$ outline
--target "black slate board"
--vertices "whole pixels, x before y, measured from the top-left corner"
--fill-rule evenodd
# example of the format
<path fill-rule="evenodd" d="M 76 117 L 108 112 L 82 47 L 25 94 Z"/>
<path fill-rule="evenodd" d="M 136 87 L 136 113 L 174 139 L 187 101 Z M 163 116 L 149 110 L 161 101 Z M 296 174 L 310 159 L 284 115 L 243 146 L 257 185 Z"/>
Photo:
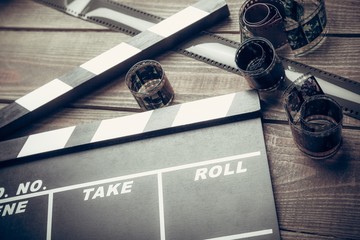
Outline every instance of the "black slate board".
<path fill-rule="evenodd" d="M 94 148 L 88 150 L 57 154 L 51 157 L 39 157 L 30 161 L 25 158 L 20 164 L 11 164 L 0 168 L 0 239 L 193 239 L 280 239 L 271 182 L 260 116 L 250 116 L 244 119 L 171 133 L 171 130 L 162 135 Z"/>

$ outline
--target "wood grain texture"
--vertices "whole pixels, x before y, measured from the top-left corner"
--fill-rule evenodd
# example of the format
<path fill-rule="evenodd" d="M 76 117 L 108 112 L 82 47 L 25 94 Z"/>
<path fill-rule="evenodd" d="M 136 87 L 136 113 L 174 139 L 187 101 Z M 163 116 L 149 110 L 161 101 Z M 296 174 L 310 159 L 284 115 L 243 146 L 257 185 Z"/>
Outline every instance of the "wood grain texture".
<path fill-rule="evenodd" d="M 282 238 L 286 240 L 306 240 L 360 239 L 360 180 L 359 176 L 360 144 L 360 121 L 349 117 L 344 118 L 344 143 L 339 153 L 327 162 L 314 161 L 304 156 L 295 145 L 278 97 L 263 95 L 262 108 L 265 138 Z M 18 98 L 112 47 L 131 38 L 124 34 L 111 31 L 103 27 L 80 20 L 34 2 L 25 0 L 0 1 L 0 109 Z M 357 0 L 326 0 L 331 33 L 324 45 L 310 54 L 295 60 L 360 82 L 360 6 Z M 122 76 L 109 84 L 72 103 L 35 123 L 29 123 L 25 128 L 8 137 L 17 137 L 79 124 L 132 114 L 141 111 L 125 85 Z M 187 102 L 213 96 L 249 89 L 245 80 L 239 76 L 170 51 L 156 58 L 162 65 L 175 91 L 175 104 Z M 149 1 L 135 0 L 118 1 L 123 3 L 162 17 L 167 17 L 193 3 L 193 0 L 168 1 L 162 0 Z M 232 16 L 218 26 L 212 27 L 211 31 L 239 42 L 237 14 L 242 1 L 227 0 Z M 282 55 L 292 58 L 287 52 L 281 52 Z"/>
<path fill-rule="evenodd" d="M 343 145 L 339 153 L 333 158 L 326 162 L 309 160 L 298 150 L 293 141 L 287 125 L 271 124 L 265 124 L 264 127 L 268 153 L 279 218 L 280 222 L 280 228 L 286 231 L 331 237 L 338 239 L 358 239 L 360 232 L 360 207 L 360 199 L 357 197 L 360 191 L 360 179 L 358 178 L 360 153 L 358 147 L 360 143 L 359 138 L 360 131 L 346 130 L 343 131 L 344 140 Z"/>
<path fill-rule="evenodd" d="M 54 29 L 97 30 L 104 31 L 108 29 L 104 27 L 90 23 L 72 17 L 64 18 L 65 14 L 32 1 L 22 0 L 16 0 L 12 1 L 0 1 L 0 19 L 2 28 L 27 28 Z M 360 7 L 357 0 L 344 0 L 342 1 L 326 0 L 326 7 L 329 20 L 330 33 L 335 34 L 360 34 Z M 185 6 L 193 4 L 193 0 L 170 1 L 162 0 L 151 1 L 133 0 L 114 0 L 114 2 L 118 2 L 155 15 L 165 18 L 179 11 Z M 230 32 L 239 32 L 238 13 L 240 8 L 244 0 L 227 0 L 231 13 L 230 18 L 212 29 L 213 31 Z M 27 14 L 31 11 L 31 15 Z"/>

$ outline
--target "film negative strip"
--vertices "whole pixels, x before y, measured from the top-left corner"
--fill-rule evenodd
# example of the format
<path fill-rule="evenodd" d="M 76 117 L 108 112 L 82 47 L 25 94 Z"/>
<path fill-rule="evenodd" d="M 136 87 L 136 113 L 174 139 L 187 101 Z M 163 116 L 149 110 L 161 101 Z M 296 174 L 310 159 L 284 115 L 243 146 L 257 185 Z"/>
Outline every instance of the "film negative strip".
<path fill-rule="evenodd" d="M 328 31 L 327 18 L 324 0 L 304 0 L 301 4 L 297 4 L 299 9 L 297 12 L 299 16 L 294 22 L 288 21 L 286 25 L 286 33 L 289 44 L 295 55 L 302 55 L 315 48 L 323 42 Z"/>
<path fill-rule="evenodd" d="M 282 1 L 274 0 L 248 0 L 244 2 L 239 11 L 239 20 L 241 37 L 243 41 L 251 37 L 262 37 L 270 40 L 275 48 L 279 48 L 287 43 L 287 37 L 285 33 L 285 9 Z"/>
<path fill-rule="evenodd" d="M 87 1 L 81 0 L 66 1 L 60 0 L 35 0 L 35 1 L 46 5 L 73 16 L 78 17 L 91 22 L 102 25 L 108 28 L 126 33 L 130 35 L 135 35 L 147 29 L 165 19 L 130 7 L 117 2 L 106 0 Z"/>
<path fill-rule="evenodd" d="M 355 118 L 360 119 L 360 83 L 328 72 L 319 70 L 305 64 L 295 62 L 281 57 L 287 78 L 291 80 L 292 82 L 296 80 L 301 76 L 309 73 L 316 78 L 317 81 L 326 95 L 328 95 L 335 99 L 343 108 L 345 114 Z"/>
<path fill-rule="evenodd" d="M 252 37 L 263 37 L 269 39 L 273 44 L 275 48 L 279 48 L 288 43 L 294 55 L 299 56 L 307 53 L 322 43 L 328 31 L 327 18 L 324 0 L 281 1 L 277 0 L 247 0 L 241 7 L 239 13 L 240 32 L 243 40 Z"/>
<path fill-rule="evenodd" d="M 135 114 L 123 117 L 115 118 L 89 124 L 74 126 L 36 134 L 25 137 L 0 142 L 0 162 L 4 162 L 32 156 L 38 156 L 42 154 L 56 154 L 73 149 L 80 149 L 90 147 L 102 146 L 113 143 L 118 143 L 141 138 L 160 135 L 180 131 L 186 131 L 197 128 L 252 118 L 260 116 L 260 104 L 258 95 L 255 90 L 251 90 L 209 98 L 192 102 L 167 107 Z"/>
<path fill-rule="evenodd" d="M 289 123 L 294 140 L 299 149 L 311 158 L 319 160 L 329 158 L 336 154 L 340 147 L 342 142 L 342 134 L 343 112 L 341 107 L 333 98 L 324 95 L 324 93 L 317 81 L 316 78 L 308 74 L 302 76 L 287 87 L 282 96 L 283 105 L 288 116 Z"/>
<path fill-rule="evenodd" d="M 69 13 L 76 16 L 81 16 L 83 19 L 103 25 L 113 29 L 122 31 L 126 33 L 133 33 L 137 34 L 147 26 L 156 24 L 161 18 L 150 14 L 109 0 L 105 1 L 96 0 L 88 1 L 88 7 L 82 7 L 80 12 L 71 6 L 65 5 L 63 1 L 55 0 L 35 0 L 56 8 L 61 11 Z M 301 63 L 280 56 L 285 69 L 286 75 L 289 80 L 294 81 L 300 76 L 307 73 L 311 73 L 318 81 L 326 94 L 330 95 L 336 99 L 342 106 L 346 114 L 355 118 L 360 119 L 360 83 Z M 235 55 L 240 43 L 203 31 L 201 34 L 181 45 L 176 51 L 187 56 L 220 68 L 236 74 L 241 75 L 241 73 L 235 62 Z M 297 22 L 303 13 L 299 10 L 300 6 L 294 1 L 288 1 L 280 3 L 278 0 L 271 2 L 280 9 L 280 14 Z M 115 14 L 99 14 L 99 9 L 106 9 Z M 315 9 L 315 16 L 324 11 L 324 7 Z M 302 22 L 305 23 L 312 19 L 311 16 Z M 320 6 L 324 6 L 323 0 L 320 0 Z M 127 19 L 134 19 L 138 19 L 135 21 L 127 21 Z M 259 0 L 256 2 L 265 2 L 268 0 Z M 285 4 L 283 9 L 278 4 Z"/>
<path fill-rule="evenodd" d="M 86 62 L 72 71 L 58 78 L 53 80 L 39 88 L 20 98 L 13 103 L 0 110 L 0 138 L 15 129 L 35 118 L 49 111 L 53 108 L 89 91 L 121 74 L 126 72 L 132 65 L 139 61 L 153 56 L 173 47 L 180 42 L 207 27 L 229 16 L 229 10 L 225 1 L 221 0 L 210 1 L 202 0 L 190 6 L 168 18 L 148 28 L 132 38 L 128 42 L 123 42 L 109 50 Z M 79 10 L 84 6 L 85 1 L 73 1 L 70 5 Z"/>

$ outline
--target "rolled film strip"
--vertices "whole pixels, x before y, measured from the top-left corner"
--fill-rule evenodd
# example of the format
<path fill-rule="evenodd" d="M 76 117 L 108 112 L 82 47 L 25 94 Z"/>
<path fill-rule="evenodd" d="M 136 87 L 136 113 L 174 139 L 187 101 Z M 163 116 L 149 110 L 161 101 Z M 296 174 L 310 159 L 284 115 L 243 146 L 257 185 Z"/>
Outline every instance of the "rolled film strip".
<path fill-rule="evenodd" d="M 292 21 L 287 21 L 286 28 L 286 32 L 288 41 L 294 55 L 299 56 L 305 54 L 310 51 L 321 45 L 325 38 L 328 31 L 327 18 L 325 4 L 325 0 L 303 0 L 303 13 L 301 17 L 298 21 L 290 22 Z"/>
<path fill-rule="evenodd" d="M 135 64 L 127 73 L 125 77 L 125 82 L 132 94 L 135 99 L 143 110 L 147 110 L 156 109 L 162 107 L 167 106 L 173 101 L 174 97 L 174 91 L 160 63 L 154 60 L 144 60 Z"/>
<path fill-rule="evenodd" d="M 140 33 L 129 40 L 118 45 L 81 65 L 70 72 L 58 78 L 53 80 L 30 93 L 18 99 L 13 103 L 1 109 L 0 110 L 0 138 L 3 138 L 6 134 L 36 118 L 56 107 L 87 92 L 125 72 L 134 64 L 139 61 L 160 53 L 173 47 L 180 42 L 207 27 L 229 16 L 229 10 L 225 1 L 221 0 L 210 1 L 203 0 L 194 4 Z M 73 1 L 72 3 L 79 3 L 79 10 L 85 1 Z"/>
<path fill-rule="evenodd" d="M 283 46 L 287 43 L 289 44 L 293 54 L 297 56 L 304 55 L 322 43 L 328 30 L 325 4 L 324 0 L 281 1 L 279 0 L 247 0 L 241 7 L 239 13 L 239 18 L 240 30 L 242 39 L 257 36 L 269 39 L 273 44 L 275 48 L 279 48 Z"/>
<path fill-rule="evenodd" d="M 242 5 L 240 9 L 239 16 L 240 30 L 243 41 L 251 37 L 262 37 L 268 39 L 272 43 L 275 48 L 279 48 L 287 43 L 287 37 L 285 33 L 285 21 L 284 23 L 285 14 L 283 5 L 281 1 L 274 1 L 248 0 Z"/>
<path fill-rule="evenodd" d="M 343 114 L 341 106 L 333 99 L 329 96 L 325 96 L 315 77 L 310 74 L 305 74 L 289 85 L 283 94 L 283 102 L 285 110 L 288 116 L 289 124 L 295 142 L 299 149 L 311 158 L 316 159 L 325 159 L 331 157 L 336 154 L 340 147 L 342 142 L 342 128 Z"/>
<path fill-rule="evenodd" d="M 303 74 L 310 72 L 317 80 L 326 94 L 336 99 L 336 101 L 342 105 L 345 113 L 350 116 L 355 118 L 360 119 L 360 83 L 344 77 L 340 76 L 279 56 L 285 69 L 286 76 L 290 81 L 294 81 Z M 241 71 L 237 66 L 234 59 L 237 49 L 241 43 L 230 40 L 220 36 L 203 31 L 195 38 L 193 38 L 180 46 L 176 51 L 187 56 L 236 74 L 241 75 Z M 82 18 L 129 34 L 134 29 L 142 29 L 149 24 L 153 25 L 162 18 L 154 16 L 150 14 L 109 0 L 105 1 L 96 0 L 92 0 L 93 6 L 99 7 L 92 10 L 107 9 L 112 13 L 116 12 L 116 18 L 111 14 L 88 14 L 86 8 L 82 9 L 83 14 Z M 292 19 L 297 22 L 303 14 L 303 10 L 297 1 L 283 1 L 273 0 L 272 4 L 278 7 L 280 14 L 288 19 Z M 74 17 L 79 13 L 73 8 L 69 8 L 65 6 L 63 1 L 55 0 L 35 0 L 44 3 L 50 6 L 61 3 L 61 7 L 56 9 L 66 12 L 73 12 Z M 257 2 L 265 2 L 270 0 L 259 0 Z M 137 35 L 140 31 L 135 30 Z M 281 9 L 282 3 L 285 7 Z"/>
<path fill-rule="evenodd" d="M 271 91 L 276 89 L 282 83 L 285 78 L 285 73 L 281 62 L 277 55 L 275 50 L 273 46 L 270 41 L 264 38 L 256 37 L 247 40 L 241 44 L 236 53 L 235 60 L 236 63 L 245 78 L 248 82 L 251 87 L 260 91 Z"/>
<path fill-rule="evenodd" d="M 287 114 L 290 121 L 295 123 L 299 122 L 300 116 L 300 110 L 302 105 L 306 99 L 312 96 L 319 95 L 323 95 L 324 93 L 320 86 L 314 77 L 310 74 L 306 74 L 301 76 L 297 79 L 291 84 L 287 88 L 283 94 L 284 102 L 284 106 Z"/>
<path fill-rule="evenodd" d="M 105 120 L 88 124 L 79 125 L 31 135 L 26 137 L 19 138 L 0 142 L 0 162 L 19 159 L 26 157 L 37 156 L 44 154 L 58 154 L 76 149 L 85 149 L 89 147 L 103 146 L 107 144 L 118 143 L 152 136 L 156 136 L 181 131 L 187 131 L 193 129 L 257 117 L 260 117 L 260 103 L 257 91 L 251 90 L 209 98 L 192 102 L 170 106 L 166 108 L 157 109 L 122 117 Z"/>

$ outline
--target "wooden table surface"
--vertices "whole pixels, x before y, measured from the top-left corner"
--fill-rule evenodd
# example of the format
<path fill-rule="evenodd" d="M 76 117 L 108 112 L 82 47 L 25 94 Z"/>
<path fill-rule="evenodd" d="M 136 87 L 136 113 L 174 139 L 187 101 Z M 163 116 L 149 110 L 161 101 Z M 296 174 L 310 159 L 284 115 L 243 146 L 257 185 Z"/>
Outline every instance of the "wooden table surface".
<path fill-rule="evenodd" d="M 325 162 L 314 161 L 303 155 L 294 144 L 284 111 L 278 101 L 262 102 L 263 126 L 282 239 L 360 239 L 360 121 L 346 116 L 344 120 L 343 146 L 335 157 Z M 116 45 L 132 37 L 67 15 L 35 2 L 27 0 L 2 0 L 0 6 L 0 108 Z M 358 0 L 326 0 L 326 4 L 330 28 L 329 35 L 324 45 L 312 53 L 295 60 L 360 82 L 360 5 Z M 132 114 L 140 109 L 125 85 L 122 76 L 110 84 L 58 110 L 54 113 L 26 126 L 13 134 L 9 138 L 17 137 L 98 120 Z M 160 55 L 156 58 L 164 68 L 176 94 L 175 104 L 183 103 L 212 96 L 250 89 L 245 80 L 239 76 L 170 51 Z M 193 0 L 179 0 L 175 1 L 161 0 L 150 1 L 136 0 L 118 0 L 122 3 L 162 17 L 168 17 L 196 1 Z M 228 19 L 208 31 L 239 42 L 238 11 L 243 1 L 227 0 L 231 13 Z"/>

